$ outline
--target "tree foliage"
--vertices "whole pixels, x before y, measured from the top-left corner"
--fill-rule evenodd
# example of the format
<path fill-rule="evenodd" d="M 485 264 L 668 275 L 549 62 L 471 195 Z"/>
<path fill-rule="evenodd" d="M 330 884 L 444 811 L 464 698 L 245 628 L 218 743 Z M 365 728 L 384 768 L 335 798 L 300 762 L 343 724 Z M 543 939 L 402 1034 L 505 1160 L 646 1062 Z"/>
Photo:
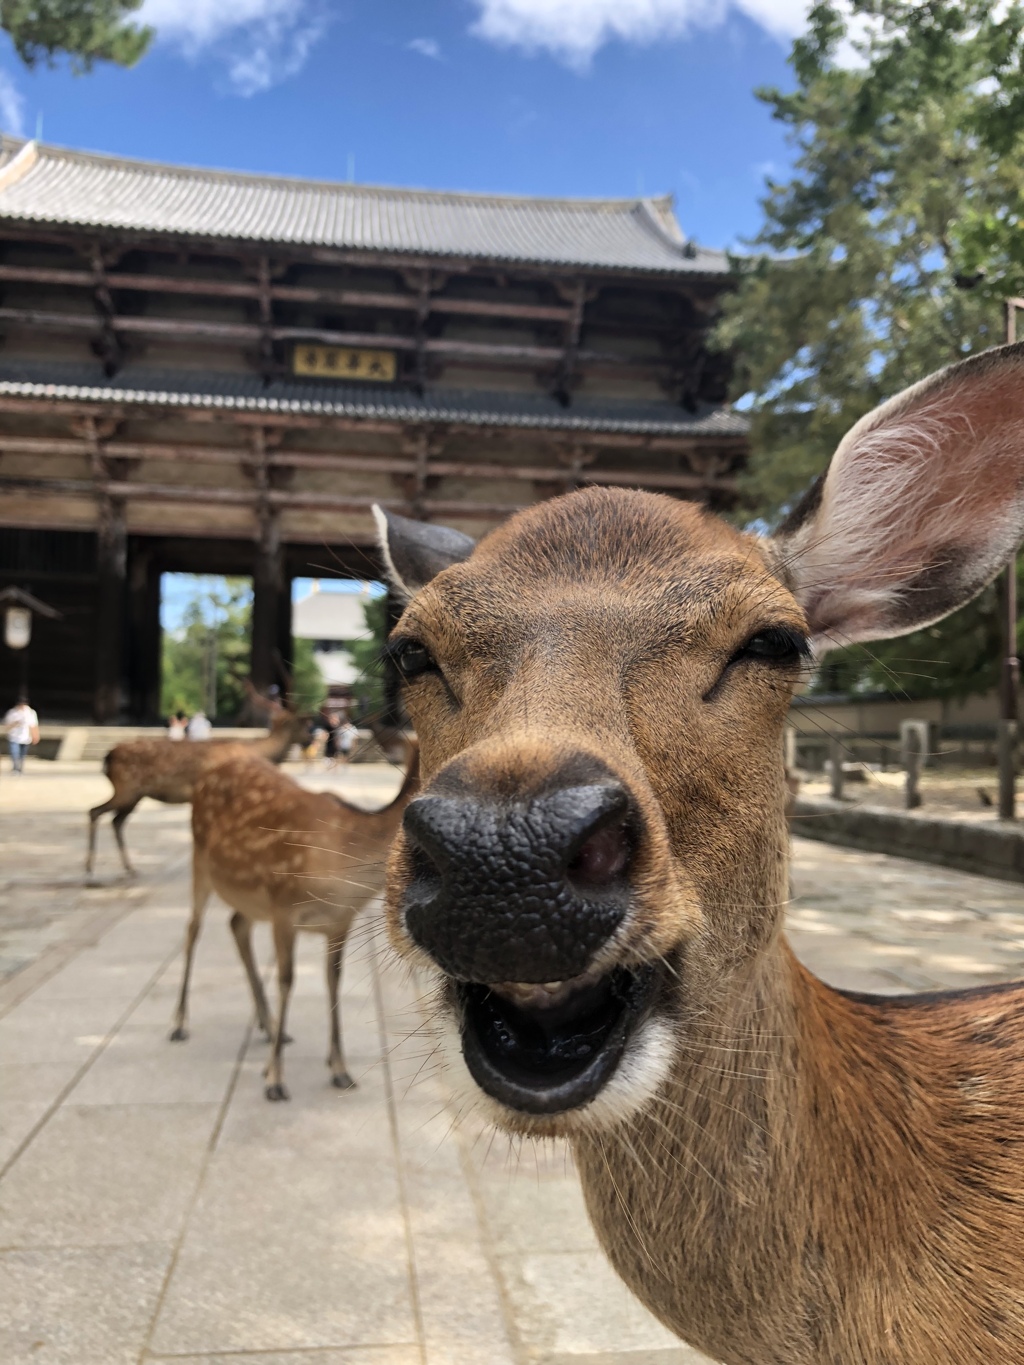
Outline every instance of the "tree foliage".
<path fill-rule="evenodd" d="M 1024 291 L 1024 7 L 986 0 L 852 0 L 844 12 L 828 1 L 811 9 L 808 32 L 791 50 L 794 90 L 763 89 L 757 94 L 787 131 L 797 156 L 790 180 L 768 184 L 754 255 L 736 262 L 741 285 L 726 304 L 717 339 L 738 355 L 737 392 L 752 395 L 754 461 L 745 487 L 752 512 L 772 525 L 823 467 L 844 433 L 866 411 L 926 374 L 1003 340 L 1002 299 Z M 998 637 L 994 589 L 944 623 L 911 637 L 848 653 L 842 668 L 853 687 L 885 686 L 914 695 L 960 695 L 988 689 L 997 675 Z"/>
<path fill-rule="evenodd" d="M 310 714 L 318 711 L 327 694 L 327 687 L 315 653 L 313 640 L 296 638 L 293 642 L 291 703 L 299 713 Z"/>
<path fill-rule="evenodd" d="M 141 8 L 142 0 L 0 0 L 0 26 L 8 33 L 21 60 L 31 69 L 41 63 L 52 65 L 60 54 L 69 56 L 73 71 L 89 71 L 98 59 L 127 67 L 134 65 L 146 51 L 153 37 L 153 29 L 132 22 L 131 17 Z"/>
<path fill-rule="evenodd" d="M 385 700 L 383 651 L 388 637 L 387 598 L 382 595 L 365 603 L 363 610 L 368 635 L 364 638 L 352 642 L 348 648 L 358 672 L 355 694 L 354 718 L 358 721 L 379 716 L 383 712 Z"/>
<path fill-rule="evenodd" d="M 166 715 L 181 710 L 190 715 L 201 709 L 212 717 L 234 719 L 241 715 L 246 702 L 245 682 L 250 670 L 252 587 L 248 578 L 199 579 L 184 609 L 181 629 L 163 635 L 161 707 Z"/>

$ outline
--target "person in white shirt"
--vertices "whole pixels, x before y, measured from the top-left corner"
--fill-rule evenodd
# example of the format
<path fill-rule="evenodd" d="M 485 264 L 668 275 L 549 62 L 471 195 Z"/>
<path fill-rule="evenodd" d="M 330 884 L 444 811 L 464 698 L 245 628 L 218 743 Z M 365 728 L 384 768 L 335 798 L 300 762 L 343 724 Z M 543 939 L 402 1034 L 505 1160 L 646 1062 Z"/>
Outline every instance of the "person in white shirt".
<path fill-rule="evenodd" d="M 354 745 L 358 737 L 358 730 L 347 718 L 336 730 L 336 746 L 344 764 L 349 761 Z"/>
<path fill-rule="evenodd" d="M 23 771 L 25 754 L 29 746 L 39 743 L 39 724 L 37 712 L 30 706 L 26 697 L 22 696 L 14 707 L 8 710 L 4 718 L 12 764 L 12 771 L 20 775 Z"/>
<path fill-rule="evenodd" d="M 212 732 L 212 724 L 203 711 L 199 709 L 188 722 L 186 733 L 189 740 L 208 740 Z"/>
<path fill-rule="evenodd" d="M 171 716 L 168 721 L 167 730 L 167 738 L 173 741 L 182 741 L 186 738 L 187 726 L 187 722 L 185 714 L 180 711 Z"/>

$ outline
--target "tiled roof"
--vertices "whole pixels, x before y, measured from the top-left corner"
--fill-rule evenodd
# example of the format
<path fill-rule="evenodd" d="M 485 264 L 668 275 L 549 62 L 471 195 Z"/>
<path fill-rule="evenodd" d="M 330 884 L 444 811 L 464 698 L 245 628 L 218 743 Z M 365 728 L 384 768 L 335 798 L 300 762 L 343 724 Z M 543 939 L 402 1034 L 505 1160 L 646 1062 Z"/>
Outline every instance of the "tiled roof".
<path fill-rule="evenodd" d="M 668 198 L 621 200 L 549 199 L 374 187 L 189 168 L 119 158 L 4 138 L 0 144 L 0 219 L 263 243 L 314 246 L 375 252 L 692 275 L 721 275 L 729 269 L 725 254 L 686 243 Z"/>
<path fill-rule="evenodd" d="M 577 397 L 568 408 L 544 394 L 432 388 L 421 395 L 407 388 L 350 385 L 331 381 L 275 381 L 265 386 L 257 376 L 130 368 L 113 378 L 105 378 L 98 364 L 0 360 L 0 396 L 114 403 L 155 407 L 335 416 L 405 422 L 448 422 L 474 426 L 678 436 L 733 437 L 747 434 L 747 420 L 727 407 L 704 405 L 693 414 L 668 401 L 600 401 Z"/>

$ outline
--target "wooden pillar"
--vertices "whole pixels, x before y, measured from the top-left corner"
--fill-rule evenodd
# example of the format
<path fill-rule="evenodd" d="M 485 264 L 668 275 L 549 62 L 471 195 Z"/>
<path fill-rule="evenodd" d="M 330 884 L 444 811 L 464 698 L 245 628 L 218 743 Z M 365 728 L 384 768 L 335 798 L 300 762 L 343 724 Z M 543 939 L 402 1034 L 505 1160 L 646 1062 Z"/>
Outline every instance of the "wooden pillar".
<path fill-rule="evenodd" d="M 136 540 L 129 546 L 128 565 L 128 668 L 129 715 L 132 721 L 154 723 L 160 718 L 161 671 L 160 574 L 151 546 L 145 542 Z"/>
<path fill-rule="evenodd" d="M 275 664 L 278 669 L 278 682 L 284 691 L 291 692 L 293 685 L 294 661 L 294 651 L 292 627 L 291 577 L 282 566 L 281 589 L 278 600 L 275 647 Z"/>
<path fill-rule="evenodd" d="M 273 685 L 282 686 L 280 647 L 282 635 L 281 625 L 284 611 L 282 597 L 286 600 L 283 558 L 281 550 L 279 516 L 275 509 L 266 509 L 261 518 L 260 535 L 256 546 L 253 568 L 253 584 L 254 592 L 252 614 L 250 679 L 257 691 L 264 693 Z M 290 614 L 287 631 L 290 639 Z"/>
<path fill-rule="evenodd" d="M 101 499 L 97 550 L 96 665 L 93 716 L 98 723 L 115 723 L 122 712 L 126 585 L 126 533 L 124 500 L 104 495 Z"/>

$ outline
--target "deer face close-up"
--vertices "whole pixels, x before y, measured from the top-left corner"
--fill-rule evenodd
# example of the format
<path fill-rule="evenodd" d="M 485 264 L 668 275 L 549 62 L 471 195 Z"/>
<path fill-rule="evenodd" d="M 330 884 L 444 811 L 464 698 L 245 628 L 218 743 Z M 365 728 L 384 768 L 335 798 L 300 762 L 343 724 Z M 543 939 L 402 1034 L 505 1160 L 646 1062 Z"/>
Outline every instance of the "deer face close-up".
<path fill-rule="evenodd" d="M 949 367 L 867 414 L 842 441 L 827 471 L 770 539 L 742 533 L 701 508 L 647 493 L 589 488 L 522 511 L 482 540 L 377 511 L 391 582 L 409 601 L 388 645 L 422 749 L 424 785 L 391 852 L 386 899 L 391 942 L 435 981 L 444 1067 L 462 1102 L 512 1133 L 569 1138 L 593 1225 L 613 1265 L 643 1302 L 682 1338 L 728 1365 L 971 1365 L 1024 1358 L 1024 1313 L 1004 1309 L 1024 1234 L 1024 1175 L 1014 1154 L 1021 1124 L 1021 988 L 893 998 L 841 992 L 817 980 L 791 953 L 782 926 L 789 889 L 782 732 L 792 695 L 813 661 L 834 645 L 901 635 L 934 622 L 977 595 L 1006 562 L 1024 532 L 1024 347 L 1009 346 Z M 984 1125 L 974 1096 L 984 1078 Z"/>
<path fill-rule="evenodd" d="M 507 1125 L 545 1133 L 620 1115 L 646 1100 L 660 1083 L 689 1018 L 714 1013 L 723 978 L 742 970 L 774 933 L 785 894 L 781 727 L 809 645 L 806 617 L 761 545 L 692 505 L 641 493 L 591 490 L 535 507 L 492 535 L 466 560 L 443 571 L 416 595 L 391 640 L 392 656 L 405 681 L 407 709 L 422 739 L 428 792 L 411 806 L 392 860 L 391 927 L 399 943 L 430 959 L 445 975 L 444 997 L 471 1077 Z M 771 890 L 751 899 L 750 885 Z"/>

